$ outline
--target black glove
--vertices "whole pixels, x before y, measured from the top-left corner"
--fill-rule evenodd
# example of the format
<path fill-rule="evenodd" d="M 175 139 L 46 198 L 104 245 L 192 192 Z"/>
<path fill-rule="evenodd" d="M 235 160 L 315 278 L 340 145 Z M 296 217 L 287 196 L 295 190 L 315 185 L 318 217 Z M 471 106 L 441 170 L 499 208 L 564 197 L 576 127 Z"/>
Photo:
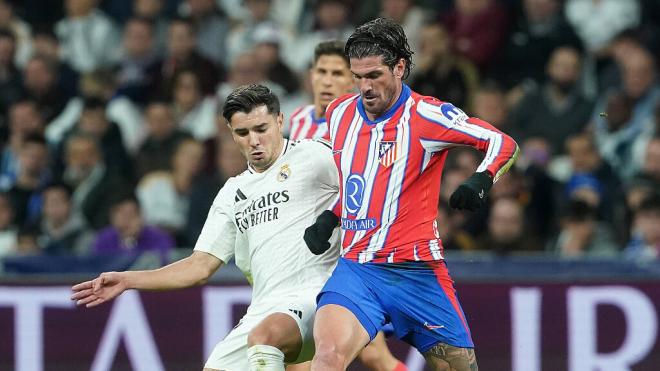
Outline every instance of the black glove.
<path fill-rule="evenodd" d="M 329 240 L 334 230 L 339 225 L 339 219 L 333 212 L 326 210 L 318 216 L 314 224 L 306 228 L 304 235 L 304 240 L 311 252 L 316 255 L 322 254 L 330 248 Z"/>
<path fill-rule="evenodd" d="M 475 211 L 486 203 L 487 195 L 493 184 L 493 178 L 486 172 L 476 172 L 459 186 L 452 194 L 449 201 L 450 206 L 455 209 L 466 209 L 471 211 Z"/>

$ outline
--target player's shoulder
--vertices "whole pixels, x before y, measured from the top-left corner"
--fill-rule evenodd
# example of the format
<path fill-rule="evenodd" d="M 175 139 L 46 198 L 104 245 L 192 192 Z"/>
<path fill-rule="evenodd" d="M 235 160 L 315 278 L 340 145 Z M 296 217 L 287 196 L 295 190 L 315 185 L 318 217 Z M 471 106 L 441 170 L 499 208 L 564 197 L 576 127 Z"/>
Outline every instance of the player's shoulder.
<path fill-rule="evenodd" d="M 293 152 L 314 153 L 318 153 L 318 151 L 331 151 L 332 147 L 331 143 L 327 140 L 323 138 L 318 138 L 314 139 L 302 139 L 297 141 L 293 141 L 289 144 Z"/>
<path fill-rule="evenodd" d="M 292 121 L 299 120 L 308 116 L 313 109 L 315 108 L 313 104 L 308 104 L 310 105 L 305 105 L 301 106 L 294 110 L 290 117 L 291 122 Z"/>
<path fill-rule="evenodd" d="M 450 102 L 443 101 L 435 97 L 419 95 L 416 98 L 415 112 L 418 117 L 436 124 L 440 124 L 446 126 L 452 126 L 461 122 L 468 118 L 467 114 Z"/>

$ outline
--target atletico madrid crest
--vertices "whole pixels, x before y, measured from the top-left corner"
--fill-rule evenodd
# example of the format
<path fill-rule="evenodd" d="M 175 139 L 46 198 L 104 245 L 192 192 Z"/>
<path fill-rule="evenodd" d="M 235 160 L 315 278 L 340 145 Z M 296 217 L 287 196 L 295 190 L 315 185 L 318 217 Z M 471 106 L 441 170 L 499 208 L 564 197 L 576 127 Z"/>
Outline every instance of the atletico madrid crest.
<path fill-rule="evenodd" d="M 393 141 L 380 141 L 379 146 L 379 161 L 384 167 L 388 167 L 394 163 L 398 157 L 398 146 L 397 142 Z"/>

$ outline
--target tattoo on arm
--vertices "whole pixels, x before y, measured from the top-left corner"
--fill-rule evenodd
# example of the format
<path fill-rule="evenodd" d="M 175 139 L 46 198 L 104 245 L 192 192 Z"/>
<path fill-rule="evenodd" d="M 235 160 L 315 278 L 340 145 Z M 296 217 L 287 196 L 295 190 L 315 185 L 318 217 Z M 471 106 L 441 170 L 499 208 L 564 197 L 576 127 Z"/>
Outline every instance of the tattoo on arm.
<path fill-rule="evenodd" d="M 442 365 L 449 366 L 449 371 L 477 371 L 478 369 L 475 353 L 473 348 L 464 348 L 452 346 L 444 343 L 438 343 L 424 354 L 425 358 L 431 363 L 438 366 Z"/>

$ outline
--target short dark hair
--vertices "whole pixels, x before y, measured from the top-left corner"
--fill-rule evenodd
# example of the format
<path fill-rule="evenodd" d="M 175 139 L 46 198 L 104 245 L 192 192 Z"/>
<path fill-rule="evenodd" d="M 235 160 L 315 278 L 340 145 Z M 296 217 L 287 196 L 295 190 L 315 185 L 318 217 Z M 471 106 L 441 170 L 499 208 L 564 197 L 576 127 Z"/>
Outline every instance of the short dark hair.
<path fill-rule="evenodd" d="M 45 138 L 42 134 L 36 133 L 31 133 L 26 136 L 23 142 L 24 146 L 26 144 L 37 144 L 45 147 L 49 146 Z"/>
<path fill-rule="evenodd" d="M 565 206 L 565 210 L 563 211 L 563 215 L 566 220 L 573 222 L 582 222 L 592 220 L 596 220 L 598 217 L 596 208 L 590 205 L 582 200 L 570 200 L 568 204 Z"/>
<path fill-rule="evenodd" d="M 657 191 L 652 193 L 643 199 L 640 204 L 637 210 L 638 213 L 642 213 L 649 214 L 656 213 L 660 214 L 660 195 Z"/>
<path fill-rule="evenodd" d="M 347 65 L 351 65 L 347 55 L 345 53 L 345 43 L 341 41 L 337 40 L 330 40 L 328 41 L 320 42 L 315 48 L 314 53 L 314 57 L 313 61 L 315 65 L 321 56 L 330 56 L 334 55 L 339 56 L 344 59 Z"/>
<path fill-rule="evenodd" d="M 73 188 L 67 184 L 61 181 L 54 181 L 49 183 L 44 187 L 42 192 L 46 193 L 44 192 L 51 190 L 61 190 L 66 194 L 68 199 L 72 198 L 73 192 Z"/>
<path fill-rule="evenodd" d="M 223 109 L 223 116 L 229 123 L 232 116 L 238 112 L 248 113 L 257 107 L 265 105 L 269 113 L 275 116 L 280 113 L 280 105 L 279 100 L 275 94 L 266 86 L 257 84 L 251 84 L 242 86 L 234 90 L 227 97 Z"/>
<path fill-rule="evenodd" d="M 404 59 L 405 63 L 405 68 L 403 79 L 407 78 L 412 67 L 412 57 L 413 53 L 409 45 L 404 31 L 402 27 L 391 19 L 379 17 L 358 27 L 348 39 L 345 48 L 345 54 L 350 58 L 362 58 L 370 56 L 382 56 L 384 64 L 393 69 L 400 59 Z"/>

